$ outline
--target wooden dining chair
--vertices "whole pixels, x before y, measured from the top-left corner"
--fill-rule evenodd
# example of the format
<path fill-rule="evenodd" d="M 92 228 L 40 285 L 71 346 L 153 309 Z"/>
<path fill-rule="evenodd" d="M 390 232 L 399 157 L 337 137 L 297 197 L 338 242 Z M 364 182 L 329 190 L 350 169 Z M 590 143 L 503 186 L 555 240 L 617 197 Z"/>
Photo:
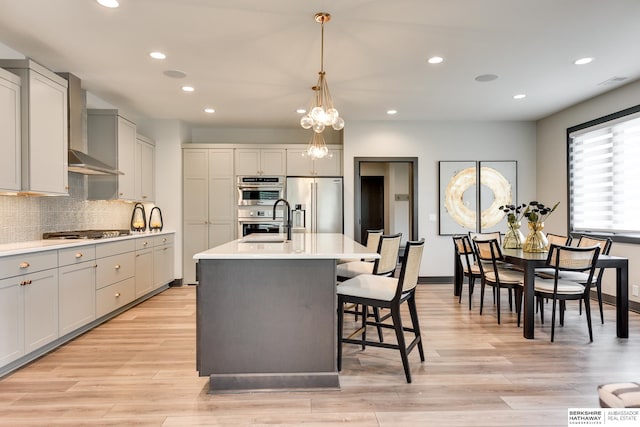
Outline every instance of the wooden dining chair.
<path fill-rule="evenodd" d="M 577 246 L 580 247 L 587 247 L 596 245 L 600 247 L 600 255 L 609 255 L 612 245 L 612 239 L 608 238 L 600 238 L 584 235 L 582 235 L 579 240 Z M 593 279 L 590 283 L 591 289 L 595 288 L 598 301 L 601 323 L 604 324 L 602 289 L 602 279 L 604 272 L 604 268 L 596 268 Z M 586 274 L 582 273 L 567 273 L 566 278 L 579 281 L 581 283 L 588 284 Z M 582 303 L 580 303 L 580 313 L 582 313 Z"/>
<path fill-rule="evenodd" d="M 467 235 L 461 235 L 459 236 L 453 236 L 454 248 L 457 262 L 461 265 L 463 277 L 467 277 L 468 279 L 469 310 L 471 310 L 472 304 L 472 297 L 474 289 L 475 279 L 480 279 L 482 275 L 479 265 L 476 263 L 475 256 L 471 242 Z M 460 290 L 459 303 L 461 303 L 462 295 L 462 290 Z"/>
<path fill-rule="evenodd" d="M 597 260 L 600 253 L 600 247 L 595 245 L 587 247 L 578 247 L 551 245 L 548 255 L 546 265 L 554 270 L 553 278 L 535 277 L 535 295 L 541 306 L 544 298 L 552 299 L 552 318 L 551 341 L 554 342 L 556 310 L 558 301 L 560 301 L 560 324 L 564 325 L 564 315 L 567 300 L 582 300 L 585 306 L 590 341 L 593 341 L 590 305 L 590 286 L 582 284 L 577 281 L 563 278 L 564 274 L 571 273 L 580 273 L 588 275 L 585 283 L 589 284 L 593 279 Z M 544 308 L 540 309 L 541 317 L 541 322 L 544 323 Z"/>
<path fill-rule="evenodd" d="M 480 312 L 481 316 L 483 312 L 485 286 L 488 285 L 495 289 L 496 307 L 498 325 L 501 321 L 500 298 L 500 289 L 506 289 L 513 290 L 515 294 L 517 318 L 517 325 L 520 326 L 520 314 L 522 302 L 523 287 L 524 277 L 522 272 L 508 269 L 499 264 L 504 261 L 499 242 L 496 238 L 491 240 L 483 241 L 474 240 L 473 245 L 481 272 L 481 285 Z"/>
<path fill-rule="evenodd" d="M 361 345 L 363 350 L 368 346 L 372 346 L 399 350 L 407 383 L 411 383 L 411 375 L 408 360 L 408 355 L 417 345 L 421 361 L 425 361 L 415 300 L 415 289 L 417 285 L 420 267 L 424 246 L 424 238 L 419 241 L 407 241 L 398 278 L 371 274 L 362 274 L 343 282 L 337 286 L 338 303 L 337 312 L 337 339 L 338 343 L 337 356 L 337 368 L 340 372 L 342 368 L 342 344 L 347 343 Z M 382 318 L 371 322 L 366 316 L 362 316 L 360 327 L 347 337 L 343 337 L 344 317 L 344 304 L 356 303 L 364 307 L 371 307 L 389 309 L 390 313 Z M 366 330 L 367 326 L 371 326 L 394 329 L 396 337 L 397 344 L 367 340 Z M 411 327 L 403 326 L 401 315 L 401 304 L 406 302 L 411 320 Z M 413 333 L 413 339 L 407 345 L 405 339 L 404 332 Z M 385 322 L 389 319 L 393 320 L 391 324 Z M 353 338 L 360 334 L 360 339 Z"/>

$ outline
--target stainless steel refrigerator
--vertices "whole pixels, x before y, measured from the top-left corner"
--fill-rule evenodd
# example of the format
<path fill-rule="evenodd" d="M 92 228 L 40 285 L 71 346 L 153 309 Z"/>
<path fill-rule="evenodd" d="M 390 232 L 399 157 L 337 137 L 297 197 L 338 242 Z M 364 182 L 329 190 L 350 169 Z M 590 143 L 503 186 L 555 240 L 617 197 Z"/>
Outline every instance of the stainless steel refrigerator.
<path fill-rule="evenodd" d="M 286 181 L 286 197 L 293 211 L 293 223 L 294 231 L 301 231 L 315 233 L 343 233 L 343 179 L 339 177 L 323 177 L 319 178 L 309 177 L 288 177 Z"/>

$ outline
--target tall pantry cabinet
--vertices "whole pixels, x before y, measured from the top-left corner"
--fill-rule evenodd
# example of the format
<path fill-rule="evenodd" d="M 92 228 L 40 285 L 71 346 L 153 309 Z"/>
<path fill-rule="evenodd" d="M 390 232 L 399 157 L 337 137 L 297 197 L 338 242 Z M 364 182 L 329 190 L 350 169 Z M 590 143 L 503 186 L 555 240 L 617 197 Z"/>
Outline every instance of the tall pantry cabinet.
<path fill-rule="evenodd" d="M 184 148 L 183 153 L 183 240 L 183 268 L 184 284 L 195 283 L 195 262 L 192 258 L 194 254 L 229 241 L 235 239 L 236 231 L 236 204 L 234 178 L 234 149 Z"/>

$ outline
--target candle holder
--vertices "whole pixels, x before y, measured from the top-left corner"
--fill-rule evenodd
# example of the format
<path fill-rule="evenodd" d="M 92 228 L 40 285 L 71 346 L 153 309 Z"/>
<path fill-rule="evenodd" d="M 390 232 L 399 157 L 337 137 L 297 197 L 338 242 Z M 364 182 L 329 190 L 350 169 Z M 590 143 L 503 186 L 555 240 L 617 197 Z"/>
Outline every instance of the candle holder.
<path fill-rule="evenodd" d="M 162 231 L 163 227 L 163 220 L 161 211 L 159 207 L 155 207 L 151 209 L 149 217 L 149 230 L 153 232 L 154 231 Z"/>
<path fill-rule="evenodd" d="M 142 203 L 136 203 L 133 210 L 131 218 L 130 229 L 132 231 L 139 232 L 146 231 L 147 226 L 146 217 L 144 206 Z"/>

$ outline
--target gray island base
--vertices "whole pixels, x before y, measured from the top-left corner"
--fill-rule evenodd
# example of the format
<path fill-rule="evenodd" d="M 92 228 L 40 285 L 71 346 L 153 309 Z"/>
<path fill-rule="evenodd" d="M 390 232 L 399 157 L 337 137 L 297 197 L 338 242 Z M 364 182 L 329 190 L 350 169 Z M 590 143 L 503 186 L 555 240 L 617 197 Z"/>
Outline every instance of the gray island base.
<path fill-rule="evenodd" d="M 240 240 L 197 254 L 199 282 L 197 289 L 197 367 L 200 376 L 210 376 L 209 393 L 230 393 L 277 390 L 339 389 L 339 378 L 336 365 L 336 259 L 373 257 L 369 250 L 339 233 L 322 235 L 305 235 L 304 250 L 294 249 L 293 242 L 277 243 L 244 243 Z"/>

